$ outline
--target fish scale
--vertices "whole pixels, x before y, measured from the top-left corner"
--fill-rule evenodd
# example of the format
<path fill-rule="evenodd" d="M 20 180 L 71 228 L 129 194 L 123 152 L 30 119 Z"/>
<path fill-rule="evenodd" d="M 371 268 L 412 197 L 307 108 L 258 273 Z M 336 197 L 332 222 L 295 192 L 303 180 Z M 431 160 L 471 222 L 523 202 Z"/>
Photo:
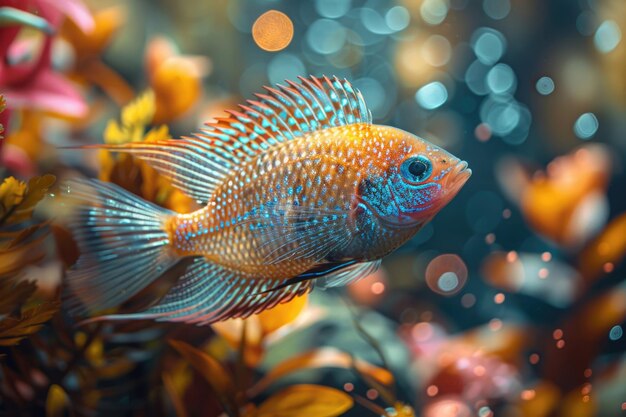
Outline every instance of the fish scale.
<path fill-rule="evenodd" d="M 421 138 L 396 128 L 372 124 L 370 113 L 361 94 L 344 79 L 311 76 L 269 89 L 216 121 L 193 136 L 147 143 L 136 142 L 119 145 L 98 145 L 89 147 L 128 153 L 147 162 L 180 189 L 203 205 L 197 212 L 180 214 L 162 209 L 112 185 L 92 180 L 77 180 L 66 183 L 65 195 L 75 201 L 80 213 L 72 226 L 81 251 L 78 263 L 68 272 L 67 300 L 73 312 L 83 313 L 117 306 L 157 279 L 161 273 L 184 258 L 195 258 L 164 298 L 146 311 L 105 316 L 101 319 L 153 319 L 205 324 L 234 317 L 245 317 L 310 291 L 314 285 L 332 287 L 356 281 L 375 270 L 383 257 L 411 238 L 456 195 L 471 174 L 465 162 Z"/>
<path fill-rule="evenodd" d="M 257 159 L 244 164 L 218 187 L 205 208 L 191 214 L 173 217 L 169 226 L 172 234 L 172 243 L 181 256 L 199 255 L 225 266 L 238 268 L 255 277 L 274 279 L 282 279 L 294 276 L 306 271 L 314 264 L 314 259 L 285 260 L 268 266 L 263 252 L 270 252 L 285 244 L 278 240 L 263 251 L 258 250 L 272 235 L 260 234 L 252 228 L 253 224 L 246 220 L 250 214 L 262 204 L 272 203 L 282 207 L 294 206 L 337 211 L 346 221 L 355 190 L 362 174 L 361 164 L 374 162 L 372 157 L 367 163 L 367 153 L 378 155 L 371 150 L 382 145 L 375 141 L 369 146 L 362 145 L 375 135 L 375 127 L 362 124 L 330 129 L 316 133 L 314 137 L 290 141 L 271 152 L 263 154 Z M 365 152 L 348 152 L 361 146 Z M 297 244 L 309 244 L 308 239 Z"/>

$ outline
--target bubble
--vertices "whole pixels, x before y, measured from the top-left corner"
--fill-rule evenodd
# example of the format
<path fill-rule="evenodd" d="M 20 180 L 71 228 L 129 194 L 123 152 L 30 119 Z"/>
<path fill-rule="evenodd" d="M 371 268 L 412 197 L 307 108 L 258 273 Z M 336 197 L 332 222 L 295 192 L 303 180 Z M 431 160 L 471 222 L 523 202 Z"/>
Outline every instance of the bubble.
<path fill-rule="evenodd" d="M 346 14 L 350 9 L 351 4 L 351 0 L 315 0 L 315 8 L 318 13 L 322 16 L 328 18 L 338 18 Z"/>
<path fill-rule="evenodd" d="M 552 93 L 554 91 L 555 87 L 554 81 L 549 77 L 548 76 L 544 76 L 539 79 L 536 84 L 536 88 L 538 92 L 542 95 L 548 95 Z"/>
<path fill-rule="evenodd" d="M 416 92 L 415 97 L 419 105 L 428 110 L 433 110 L 443 105 L 448 100 L 448 93 L 446 88 L 439 80 L 425 85 Z"/>
<path fill-rule="evenodd" d="M 340 50 L 344 45 L 347 35 L 346 29 L 336 21 L 327 19 L 319 19 L 309 26 L 306 36 L 307 42 L 311 49 L 321 54 L 332 54 Z"/>
<path fill-rule="evenodd" d="M 608 53 L 615 49 L 621 40 L 622 35 L 618 24 L 612 20 L 605 20 L 598 28 L 594 36 L 594 44 L 599 51 L 603 53 Z"/>
<path fill-rule="evenodd" d="M 385 22 L 390 29 L 394 31 L 400 31 L 404 29 L 409 26 L 410 20 L 410 15 L 408 11 L 405 7 L 399 6 L 395 6 L 390 9 L 385 15 Z"/>
<path fill-rule="evenodd" d="M 288 53 L 281 53 L 274 56 L 268 65 L 268 77 L 271 84 L 283 83 L 286 80 L 291 80 L 303 75 L 306 70 L 302 61 L 295 55 Z"/>
<path fill-rule="evenodd" d="M 487 86 L 486 79 L 488 73 L 491 68 L 480 61 L 476 60 L 469 66 L 465 74 L 465 81 L 468 87 L 474 94 L 481 95 L 486 95 L 489 91 Z"/>
<path fill-rule="evenodd" d="M 574 131 L 577 137 L 584 140 L 589 139 L 596 133 L 599 127 L 599 123 L 597 118 L 594 114 L 589 112 L 582 115 L 577 119 L 574 125 Z"/>
<path fill-rule="evenodd" d="M 609 333 L 609 336 L 610 340 L 615 341 L 619 340 L 623 335 L 623 330 L 621 326 L 617 325 L 613 327 L 612 327 Z"/>
<path fill-rule="evenodd" d="M 439 294 L 449 296 L 455 294 L 461 290 L 467 281 L 468 271 L 466 266 L 462 259 L 457 255 L 451 254 L 442 254 L 431 260 L 426 269 L 426 283 L 431 290 Z"/>
<path fill-rule="evenodd" d="M 252 35 L 255 42 L 261 49 L 272 52 L 281 50 L 288 46 L 292 39 L 294 31 L 293 24 L 290 18 L 283 13 L 276 10 L 270 10 L 259 16 L 252 26 Z"/>
<path fill-rule="evenodd" d="M 511 93 L 515 90 L 517 82 L 515 74 L 510 66 L 501 63 L 493 67 L 487 74 L 487 84 L 490 90 L 495 94 Z"/>
<path fill-rule="evenodd" d="M 420 8 L 420 14 L 423 20 L 428 24 L 433 25 L 437 25 L 443 22 L 447 15 L 448 11 L 448 3 L 444 0 L 424 0 Z"/>
<path fill-rule="evenodd" d="M 500 32 L 494 29 L 484 27 L 476 30 L 471 37 L 471 44 L 478 59 L 483 63 L 489 65 L 495 64 L 503 55 L 506 49 L 506 39 Z"/>
<path fill-rule="evenodd" d="M 486 14 L 491 18 L 495 20 L 500 20 L 505 18 L 509 13 L 511 9 L 511 5 L 509 0 L 483 0 L 483 9 Z"/>
<path fill-rule="evenodd" d="M 432 35 L 424 42 L 421 49 L 422 55 L 425 61 L 432 66 L 439 67 L 447 64 L 451 58 L 452 50 L 450 43 L 447 38 L 441 35 Z"/>

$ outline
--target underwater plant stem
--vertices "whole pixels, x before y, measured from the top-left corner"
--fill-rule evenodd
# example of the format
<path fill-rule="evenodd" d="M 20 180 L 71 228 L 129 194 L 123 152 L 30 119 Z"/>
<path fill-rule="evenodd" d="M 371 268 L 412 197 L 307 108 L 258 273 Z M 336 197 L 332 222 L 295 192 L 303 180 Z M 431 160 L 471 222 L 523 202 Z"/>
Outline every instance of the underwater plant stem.
<path fill-rule="evenodd" d="M 87 338 L 80 348 L 81 349 L 76 350 L 58 379 L 58 383 L 62 386 L 62 382 L 65 378 L 72 370 L 79 361 L 84 358 L 85 353 L 91 344 L 100 333 L 104 322 L 98 322 L 91 332 L 88 334 Z"/>

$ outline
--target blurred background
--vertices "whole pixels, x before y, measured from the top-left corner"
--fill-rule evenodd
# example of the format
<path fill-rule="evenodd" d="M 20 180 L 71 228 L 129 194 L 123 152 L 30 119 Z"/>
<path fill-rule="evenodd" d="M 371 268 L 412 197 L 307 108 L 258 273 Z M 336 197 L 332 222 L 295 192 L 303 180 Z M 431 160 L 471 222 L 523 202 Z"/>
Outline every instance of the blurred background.
<path fill-rule="evenodd" d="M 267 86 L 310 74 L 345 77 L 361 90 L 377 124 L 392 125 L 421 136 L 469 162 L 474 174 L 458 196 L 417 236 L 386 259 L 378 273 L 340 291 L 318 291 L 283 313 L 248 320 L 245 349 L 240 347 L 242 322 L 204 328 L 151 322 L 89 325 L 77 328 L 54 303 L 63 272 L 79 256 L 67 230 L 44 222 L 48 211 L 11 223 L 0 215 L 0 276 L 33 286 L 0 314 L 1 411 L 85 415 L 220 415 L 229 403 L 214 373 L 205 379 L 187 365 L 184 348 L 167 346 L 166 339 L 184 340 L 210 356 L 234 375 L 241 364 L 249 371 L 247 385 L 236 379 L 234 400 L 243 415 L 267 415 L 283 390 L 297 383 L 335 388 L 345 407 L 280 415 L 495 416 L 626 416 L 626 269 L 622 262 L 626 252 L 626 39 L 626 2 L 619 0 L 219 0 L 196 2 L 165 0 L 64 0 L 52 7 L 46 1 L 0 1 L 0 6 L 19 9 L 48 20 L 19 27 L 2 23 L 0 41 L 6 61 L 0 69 L 0 92 L 7 99 L 2 118 L 5 139 L 0 142 L 0 176 L 29 181 L 27 192 L 54 192 L 43 173 L 61 178 L 82 175 L 115 182 L 159 204 L 185 212 L 195 207 L 139 161 L 106 153 L 60 150 L 59 146 L 136 141 L 189 134 Z M 23 324 L 29 305 L 43 302 L 51 312 L 34 324 Z M 12 243 L 3 236 L 35 227 L 37 232 Z M 29 333 L 5 334 L 16 321 Z M 15 294 L 20 283 L 0 287 Z M 282 362 L 289 357 L 298 358 L 290 367 Z"/>

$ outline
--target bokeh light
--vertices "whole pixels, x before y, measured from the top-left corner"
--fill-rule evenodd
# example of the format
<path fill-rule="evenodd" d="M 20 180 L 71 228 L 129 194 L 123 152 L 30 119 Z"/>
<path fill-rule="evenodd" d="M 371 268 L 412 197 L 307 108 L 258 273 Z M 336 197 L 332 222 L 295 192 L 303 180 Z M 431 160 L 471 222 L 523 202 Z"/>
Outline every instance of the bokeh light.
<path fill-rule="evenodd" d="M 281 53 L 275 55 L 268 64 L 268 68 L 267 69 L 269 81 L 273 84 L 283 83 L 286 80 L 292 80 L 303 74 L 306 74 L 305 66 L 301 59 L 296 55 L 288 53 Z"/>
<path fill-rule="evenodd" d="M 619 325 L 615 325 L 617 326 L 612 327 L 609 333 L 609 337 L 611 341 L 617 341 L 621 339 L 623 335 L 623 330 L 621 326 Z"/>
<path fill-rule="evenodd" d="M 504 93 L 512 94 L 516 88 L 517 82 L 516 77 L 511 67 L 502 63 L 494 66 L 487 74 L 487 84 L 492 93 L 497 94 L 506 94 Z"/>
<path fill-rule="evenodd" d="M 430 25 L 436 25 L 441 24 L 446 17 L 449 9 L 449 5 L 447 0 L 425 0 L 421 3 L 420 12 L 423 21 Z"/>
<path fill-rule="evenodd" d="M 594 41 L 596 48 L 603 53 L 609 53 L 615 49 L 621 41 L 622 35 L 619 25 L 614 20 L 607 20 L 602 23 L 595 32 Z"/>
<path fill-rule="evenodd" d="M 506 39 L 502 34 L 502 33 L 494 29 L 483 27 L 475 31 L 471 38 L 471 44 L 476 56 L 483 64 L 492 65 L 496 63 L 503 55 L 506 49 Z"/>
<path fill-rule="evenodd" d="M 404 29 L 409 25 L 410 21 L 410 15 L 406 8 L 401 6 L 395 6 L 390 8 L 385 15 L 385 22 L 389 28 L 393 31 L 400 31 Z"/>
<path fill-rule="evenodd" d="M 255 42 L 261 49 L 272 52 L 279 51 L 287 47 L 293 38 L 294 28 L 291 19 L 284 13 L 274 10 L 270 10 L 259 16 L 252 27 L 252 35 Z"/>
<path fill-rule="evenodd" d="M 577 119 L 574 125 L 574 131 L 577 136 L 582 139 L 589 139 L 593 137 L 596 133 L 599 127 L 599 123 L 597 117 L 592 113 L 584 113 Z"/>
<path fill-rule="evenodd" d="M 432 291 L 442 295 L 450 296 L 459 292 L 464 286 L 467 280 L 468 275 L 468 271 L 466 266 L 462 259 L 457 255 L 451 254 L 444 254 L 436 257 L 429 263 L 425 273 L 425 279 L 428 286 Z"/>
<path fill-rule="evenodd" d="M 415 96 L 418 103 L 425 109 L 432 110 L 442 106 L 448 99 L 448 92 L 444 84 L 438 81 L 435 81 L 422 87 L 417 91 Z"/>
<path fill-rule="evenodd" d="M 351 0 L 315 0 L 315 9 L 321 16 L 332 19 L 339 18 L 344 15 L 350 10 L 351 6 Z"/>
<path fill-rule="evenodd" d="M 341 24 L 334 20 L 326 19 L 319 19 L 310 26 L 306 34 L 306 39 L 309 46 L 312 50 L 320 54 L 332 54 L 338 52 L 345 44 L 347 37 L 347 31 Z"/>
<path fill-rule="evenodd" d="M 423 43 L 422 50 L 422 56 L 427 63 L 435 67 L 440 67 L 445 65 L 450 61 L 452 52 L 451 45 L 447 38 L 441 35 L 432 35 Z"/>
<path fill-rule="evenodd" d="M 549 95 L 554 92 L 555 88 L 555 86 L 554 82 L 551 77 L 544 76 L 539 79 L 536 84 L 536 88 L 538 92 L 542 95 Z"/>

